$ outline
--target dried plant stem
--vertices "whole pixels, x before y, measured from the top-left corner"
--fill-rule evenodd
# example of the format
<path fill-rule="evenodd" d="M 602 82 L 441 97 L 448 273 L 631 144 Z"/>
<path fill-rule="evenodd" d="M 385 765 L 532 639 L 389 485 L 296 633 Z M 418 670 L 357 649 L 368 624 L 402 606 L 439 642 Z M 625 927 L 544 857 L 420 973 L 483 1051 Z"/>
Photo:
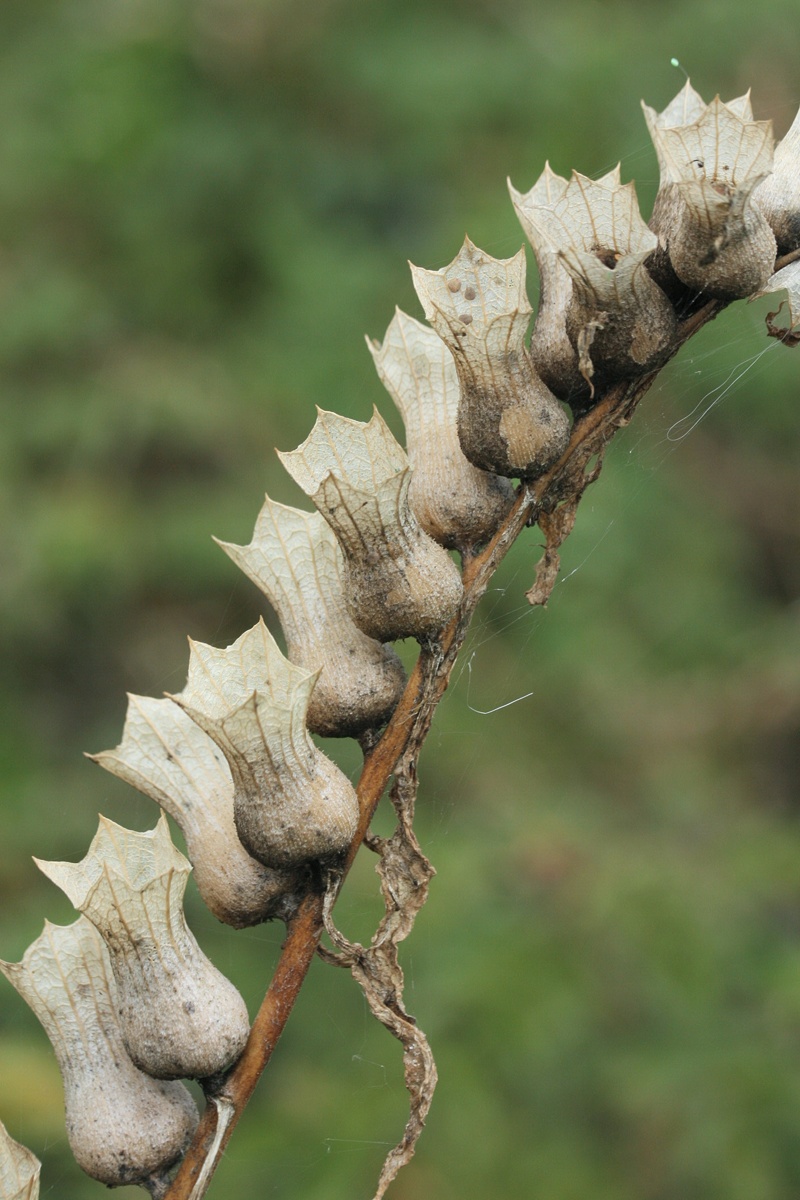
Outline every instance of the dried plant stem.
<path fill-rule="evenodd" d="M 582 492 L 598 475 L 606 447 L 617 430 L 627 424 L 657 375 L 651 375 L 615 386 L 576 424 L 564 455 L 533 484 L 523 484 L 505 521 L 484 549 L 463 561 L 464 596 L 458 612 L 437 640 L 424 643 L 404 693 L 382 736 L 367 754 L 357 790 L 360 808 L 359 826 L 348 851 L 338 884 L 344 879 L 367 833 L 376 809 L 391 777 L 402 767 L 413 770 L 477 606 L 499 564 L 521 531 L 544 513 L 550 518 L 561 506 L 570 510 L 567 522 L 543 521 L 547 539 L 544 560 L 552 553 L 546 579 L 538 578 L 534 603 L 546 603 L 558 573 L 552 569 L 552 555 L 568 533 Z M 209 1103 L 194 1139 L 164 1200 L 201 1200 L 230 1135 L 267 1064 L 299 994 L 322 934 L 325 897 L 321 890 L 308 893 L 292 918 L 279 960 L 241 1059 L 214 1090 L 214 1097 L 225 1102 L 231 1117 L 221 1137 L 217 1135 L 217 1104 Z M 682 323 L 674 352 L 726 306 L 721 301 L 710 301 Z"/>

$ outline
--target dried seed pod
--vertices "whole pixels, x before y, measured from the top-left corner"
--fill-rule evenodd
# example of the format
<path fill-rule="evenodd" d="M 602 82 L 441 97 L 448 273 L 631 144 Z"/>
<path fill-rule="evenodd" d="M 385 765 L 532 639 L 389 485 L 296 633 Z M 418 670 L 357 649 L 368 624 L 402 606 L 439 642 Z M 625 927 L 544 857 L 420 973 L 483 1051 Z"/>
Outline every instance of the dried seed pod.
<path fill-rule="evenodd" d="M 594 388 L 616 379 L 637 377 L 662 367 L 673 349 L 677 323 L 672 305 L 647 272 L 645 263 L 658 241 L 640 216 L 633 183 L 620 184 L 620 166 L 596 182 L 574 171 L 568 183 L 549 173 L 526 195 L 512 194 L 518 215 L 534 247 L 547 245 L 572 278 L 572 293 L 564 313 L 564 328 L 576 353 L 578 370 L 593 394 Z M 587 400 L 573 384 L 571 404 L 578 409 L 586 407 Z M 545 185 L 553 199 L 543 203 Z"/>
<path fill-rule="evenodd" d="M 569 272 L 549 242 L 528 219 L 527 210 L 533 206 L 553 207 L 567 189 L 567 180 L 555 173 L 547 161 L 542 174 L 529 192 L 523 195 L 515 190 L 509 179 L 508 187 L 516 212 L 535 254 L 540 280 L 540 298 L 529 349 L 534 367 L 542 380 L 558 398 L 576 408 L 583 407 L 590 394 L 589 385 L 580 372 L 577 353 L 567 334 L 566 316 L 572 297 L 572 280 Z"/>
<path fill-rule="evenodd" d="M 332 528 L 342 549 L 347 572 L 346 601 L 353 620 L 367 635 L 383 642 L 412 636 L 423 639 L 437 633 L 454 613 L 462 597 L 461 578 L 450 556 L 423 531 L 409 504 L 410 467 L 405 453 L 376 409 L 370 422 L 363 423 L 318 409 L 317 421 L 305 442 L 293 452 L 279 453 L 280 460 Z"/>
<path fill-rule="evenodd" d="M 718 97 L 706 106 L 688 82 L 682 91 L 660 115 L 643 103 L 644 115 L 657 152 L 662 177 L 651 223 L 678 279 L 689 288 L 726 300 L 749 296 L 764 285 L 771 272 L 776 254 L 776 240 L 762 212 L 753 202 L 753 193 L 773 168 L 773 142 L 771 122 L 753 122 L 748 96 L 725 105 Z"/>
<path fill-rule="evenodd" d="M 41 1164 L 31 1151 L 10 1137 L 4 1125 L 0 1121 L 0 1200 L 38 1200 Z"/>
<path fill-rule="evenodd" d="M 185 838 L 199 893 L 217 919 L 238 929 L 280 916 L 298 881 L 292 873 L 272 870 L 251 857 L 241 844 L 234 823 L 234 786 L 229 766 L 217 745 L 173 701 L 130 695 L 122 741 L 115 749 L 88 756 L 95 762 L 155 800 L 178 824 Z"/>
<path fill-rule="evenodd" d="M 775 148 L 772 173 L 756 189 L 753 196 L 754 202 L 765 216 L 776 238 L 778 254 L 783 255 L 791 252 L 800 247 L 800 110 L 786 135 Z"/>
<path fill-rule="evenodd" d="M 118 998 L 107 951 L 97 931 L 83 916 L 70 926 L 62 927 L 45 922 L 43 934 L 31 944 L 20 963 L 0 962 L 0 968 L 38 1017 L 53 1047 L 63 1077 L 68 1141 L 77 1162 L 87 1174 L 110 1187 L 134 1184 L 145 1186 L 160 1178 L 182 1156 L 197 1126 L 198 1113 L 189 1092 L 182 1084 L 157 1081 L 139 1070 L 131 1060 L 125 1046 L 117 1014 Z"/>
<path fill-rule="evenodd" d="M 191 653 L 186 688 L 172 699 L 216 742 L 228 761 L 234 781 L 234 816 L 238 834 L 249 853 L 270 867 L 285 869 L 313 860 L 335 857 L 347 848 L 355 833 L 358 819 L 358 801 L 348 778 L 315 745 L 306 729 L 306 711 L 317 676 L 285 660 L 262 620 L 225 650 L 190 641 Z"/>
<path fill-rule="evenodd" d="M 322 736 L 355 737 L 366 729 L 380 727 L 388 720 L 405 687 L 405 672 L 394 650 L 361 632 L 348 613 L 343 582 L 344 562 L 334 533 L 318 513 L 307 513 L 266 499 L 257 521 L 252 541 L 246 547 L 218 542 L 238 566 L 260 587 L 278 614 L 286 640 L 289 661 L 320 674 L 311 695 L 307 715 L 308 728 Z"/>
<path fill-rule="evenodd" d="M 507 480 L 471 465 L 462 452 L 457 429 L 460 389 L 453 356 L 436 332 L 397 309 L 382 344 L 366 339 L 379 375 L 399 410 L 405 423 L 408 455 L 412 470 L 408 500 L 424 531 L 445 547 L 462 551 L 485 542 L 492 536 L 513 501 L 513 491 Z"/>
<path fill-rule="evenodd" d="M 117 990 L 117 1007 L 123 1039 L 133 1063 L 157 1079 L 206 1078 L 224 1070 L 240 1055 L 250 1030 L 245 1004 L 233 984 L 210 963 L 186 925 L 181 903 L 191 866 L 171 841 L 167 820 L 163 813 L 154 831 L 135 833 L 101 816 L 98 831 L 85 858 L 80 863 L 34 861 L 96 927 L 108 949 Z"/>
<path fill-rule="evenodd" d="M 428 321 L 452 351 L 461 387 L 458 423 L 459 438 L 465 455 L 476 467 L 508 477 L 534 478 L 543 473 L 564 451 L 569 437 L 569 422 L 560 404 L 535 371 L 524 342 L 532 311 L 525 290 L 525 250 L 510 259 L 495 259 L 481 251 L 467 238 L 452 264 L 436 272 L 412 266 L 413 282 Z"/>

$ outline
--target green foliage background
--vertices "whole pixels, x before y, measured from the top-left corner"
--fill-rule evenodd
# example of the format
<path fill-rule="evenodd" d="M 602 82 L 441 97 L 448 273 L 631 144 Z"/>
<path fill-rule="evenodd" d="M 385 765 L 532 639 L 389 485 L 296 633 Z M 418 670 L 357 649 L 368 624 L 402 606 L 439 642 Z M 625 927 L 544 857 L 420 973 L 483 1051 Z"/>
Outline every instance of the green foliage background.
<path fill-rule="evenodd" d="M 405 261 L 438 268 L 454 257 L 465 231 L 494 256 L 514 254 L 523 240 L 506 195 L 505 175 L 527 190 L 549 158 L 555 171 L 600 174 L 620 159 L 648 214 L 658 177 L 638 98 L 662 108 L 684 82 L 669 60 L 676 55 L 706 98 L 753 89 L 754 108 L 783 134 L 800 104 L 800 33 L 795 0 L 674 0 L 670 5 L 623 0 L 132 0 L 5 0 L 0 9 L 0 820 L 0 956 L 15 961 L 48 919 L 70 922 L 70 906 L 36 871 L 29 858 L 82 858 L 99 811 L 138 828 L 153 827 L 155 807 L 80 758 L 120 740 L 127 690 L 154 695 L 183 686 L 187 635 L 224 646 L 258 618 L 260 598 L 209 538 L 247 542 L 263 492 L 300 504 L 271 449 L 294 447 L 311 428 L 314 402 L 363 420 L 375 402 L 390 415 L 361 336 L 382 337 L 396 304 L 419 316 Z M 405 958 L 411 1004 L 436 1051 L 442 1080 L 418 1155 L 392 1191 L 397 1200 L 795 1200 L 800 1193 L 800 830 L 798 826 L 798 356 L 764 337 L 764 303 L 727 311 L 664 374 L 586 498 L 548 611 L 525 605 L 540 540 L 535 530 L 520 540 L 486 599 L 422 760 L 422 840 L 440 872 Z M 365 1197 L 406 1116 L 398 1049 L 369 1018 L 350 978 L 318 963 L 274 1062 L 224 1161 L 211 1194 L 313 1200 Z M 102 1192 L 73 1166 L 64 1134 L 60 1080 L 42 1032 L 15 993 L 0 980 L 0 1118 L 45 1161 L 42 1194 L 88 1200 Z M 189 919 L 211 956 L 256 1007 L 279 948 L 278 926 L 235 934 L 217 925 L 192 893 Z M 377 915 L 372 863 L 359 863 L 338 914 L 346 933 L 366 938 Z M 358 769 L 353 747 L 327 745 L 350 772 Z"/>

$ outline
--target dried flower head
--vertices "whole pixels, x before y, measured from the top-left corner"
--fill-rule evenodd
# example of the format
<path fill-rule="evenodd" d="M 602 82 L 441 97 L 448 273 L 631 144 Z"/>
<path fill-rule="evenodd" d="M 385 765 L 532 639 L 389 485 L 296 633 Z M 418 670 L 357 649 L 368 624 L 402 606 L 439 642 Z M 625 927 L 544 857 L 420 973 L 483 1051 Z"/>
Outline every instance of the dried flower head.
<path fill-rule="evenodd" d="M 219 543 L 237 565 L 256 583 L 276 610 L 286 639 L 288 658 L 292 663 L 319 674 L 308 705 L 307 722 L 310 729 L 323 736 L 356 736 L 367 729 L 380 727 L 388 720 L 405 686 L 405 672 L 395 650 L 367 636 L 353 621 L 347 609 L 344 587 L 344 562 L 335 535 L 322 516 L 279 504 L 267 497 L 257 520 L 252 541 L 247 546 Z"/>
<path fill-rule="evenodd" d="M 434 331 L 397 309 L 382 343 L 366 339 L 380 377 L 402 415 L 406 431 L 407 450 L 412 472 L 409 494 L 410 504 L 425 532 L 447 548 L 463 550 L 476 546 L 490 538 L 510 506 L 514 495 L 507 480 L 473 466 L 462 453 L 457 430 L 460 389 L 454 358 L 442 339 Z"/>
<path fill-rule="evenodd" d="M 660 115 L 643 103 L 644 114 L 658 157 L 661 174 L 660 186 L 651 222 L 677 279 L 685 286 L 727 300 L 748 296 L 765 284 L 777 256 L 775 238 L 762 212 L 752 203 L 754 191 L 773 168 L 773 142 L 771 121 L 754 122 L 748 95 L 725 105 L 718 97 L 706 106 L 688 83 Z"/>
<path fill-rule="evenodd" d="M 0 1200 L 38 1200 L 41 1164 L 31 1151 L 10 1137 L 4 1125 L 0 1121 Z"/>
<path fill-rule="evenodd" d="M 778 252 L 781 256 L 800 248 L 800 112 L 799 110 L 788 132 L 775 148 L 772 174 L 756 188 L 753 199 L 756 205 L 764 214 L 776 238 Z"/>
<path fill-rule="evenodd" d="M 181 1083 L 157 1081 L 134 1066 L 126 1049 L 117 1014 L 119 1000 L 106 947 L 91 923 L 84 916 L 65 928 L 45 922 L 43 933 L 31 944 L 20 963 L 0 962 L 0 968 L 37 1016 L 53 1046 L 64 1083 L 67 1134 L 74 1157 L 86 1173 L 110 1187 L 134 1184 L 146 1186 L 160 1177 L 181 1157 L 197 1126 L 198 1113 L 189 1092 Z"/>
<path fill-rule="evenodd" d="M 410 470 L 407 456 L 376 409 L 370 421 L 363 423 L 318 409 L 317 421 L 305 442 L 294 451 L 278 454 L 285 468 L 311 499 L 336 535 L 344 555 L 347 575 L 346 600 L 352 619 L 367 635 L 384 642 L 412 636 L 423 639 L 437 633 L 454 613 L 462 597 L 461 578 L 450 556 L 425 533 L 409 505 Z"/>
<path fill-rule="evenodd" d="M 167 820 L 163 813 L 153 832 L 135 833 L 101 816 L 97 833 L 85 858 L 78 863 L 34 861 L 92 923 L 106 942 L 117 987 L 117 1009 L 124 1042 L 134 1063 L 156 1079 L 205 1078 L 223 1070 L 240 1055 L 250 1029 L 245 1004 L 235 987 L 210 962 L 187 927 L 181 903 L 191 866 L 171 841 Z"/>
<path fill-rule="evenodd" d="M 282 915 L 296 881 L 292 873 L 270 869 L 251 857 L 242 846 L 234 824 L 234 786 L 230 768 L 219 748 L 192 719 L 170 700 L 130 695 L 122 741 L 115 749 L 88 756 L 95 762 L 150 797 L 176 821 L 184 835 L 198 890 L 210 910 L 221 921 L 239 929 Z"/>
<path fill-rule="evenodd" d="M 525 290 L 525 250 L 509 259 L 495 259 L 481 251 L 467 238 L 453 262 L 437 272 L 411 266 L 414 284 L 427 319 L 452 352 L 461 388 L 457 429 L 464 454 L 476 467 L 508 477 L 534 478 L 543 473 L 564 451 L 569 437 L 569 423 L 563 408 L 536 372 L 524 342 L 532 311 Z"/>
<path fill-rule="evenodd" d="M 562 282 L 555 289 L 565 306 L 559 314 L 547 313 L 553 326 L 555 359 L 560 366 L 573 408 L 586 407 L 586 396 L 572 374 L 576 366 L 591 395 L 596 385 L 620 378 L 634 378 L 661 367 L 671 352 L 677 330 L 672 304 L 648 274 L 645 264 L 658 242 L 641 217 L 633 183 L 621 184 L 619 167 L 596 181 L 573 171 L 569 182 L 555 175 L 548 167 L 528 194 L 511 192 L 517 214 L 548 276 L 549 285 L 561 266 L 571 278 L 571 293 Z M 576 356 L 571 361 L 563 345 L 562 327 Z M 540 358 L 547 357 L 547 347 L 540 341 L 536 349 Z"/>
<path fill-rule="evenodd" d="M 280 869 L 295 868 L 311 860 L 328 859 L 344 852 L 354 835 L 358 818 L 358 802 L 349 780 L 313 743 L 306 726 L 306 713 L 317 675 L 287 661 L 262 620 L 225 650 L 192 641 L 187 683 L 181 694 L 171 697 L 219 746 L 230 766 L 234 784 L 234 817 L 238 834 L 249 853 L 268 866 Z"/>

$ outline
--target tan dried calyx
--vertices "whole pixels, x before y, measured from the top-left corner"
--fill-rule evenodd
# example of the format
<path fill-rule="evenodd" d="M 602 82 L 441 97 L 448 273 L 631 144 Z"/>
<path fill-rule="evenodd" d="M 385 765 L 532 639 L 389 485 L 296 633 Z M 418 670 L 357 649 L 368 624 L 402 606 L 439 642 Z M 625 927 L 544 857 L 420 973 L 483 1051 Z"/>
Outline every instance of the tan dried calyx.
<path fill-rule="evenodd" d="M 305 442 L 294 451 L 279 453 L 280 460 L 332 528 L 343 551 L 346 570 L 345 595 L 351 618 L 367 635 L 383 642 L 409 637 L 424 639 L 436 634 L 456 611 L 463 591 L 459 573 L 449 555 L 425 533 L 409 504 L 410 469 L 407 456 L 376 409 L 370 422 L 363 423 L 318 409 L 317 421 Z"/>
<path fill-rule="evenodd" d="M 68 1141 L 78 1163 L 87 1174 L 110 1187 L 134 1184 L 145 1186 L 159 1178 L 181 1157 L 197 1126 L 198 1114 L 190 1094 L 181 1083 L 157 1081 L 138 1069 L 130 1059 L 124 1043 L 117 1014 L 118 997 L 106 948 L 92 924 L 84 916 L 65 928 L 45 922 L 43 934 L 31 944 L 20 963 L 0 963 L 0 968 L 37 1016 L 52 1044 L 63 1077 Z"/>
<path fill-rule="evenodd" d="M 800 346 L 800 260 L 795 260 L 771 276 L 762 290 L 752 298 L 782 291 L 786 291 L 786 298 L 776 311 L 767 314 L 766 322 L 769 335 L 779 339 L 789 346 Z M 777 326 L 773 319 L 780 314 L 785 304 L 788 306 L 788 326 Z"/>
<path fill-rule="evenodd" d="M 216 742 L 228 761 L 234 782 L 234 817 L 238 834 L 248 852 L 266 865 L 278 869 L 289 869 L 310 861 L 335 857 L 347 848 L 355 832 L 358 818 L 358 801 L 348 778 L 315 746 L 306 727 L 306 712 L 317 675 L 287 661 L 262 621 L 224 650 L 192 641 L 187 686 L 172 699 Z"/>
<path fill-rule="evenodd" d="M 181 904 L 191 865 L 171 842 L 166 816 L 162 815 L 154 831 L 138 834 L 101 817 L 98 831 L 85 858 L 80 863 L 34 861 L 94 925 L 107 945 L 117 989 L 117 1007 L 123 1039 L 134 1064 L 157 1079 L 206 1078 L 222 1071 L 240 1055 L 250 1029 L 245 1003 L 231 982 L 210 963 L 187 926 Z"/>
<path fill-rule="evenodd" d="M 344 588 L 344 562 L 335 535 L 322 516 L 279 504 L 267 497 L 257 520 L 252 541 L 246 546 L 218 542 L 238 566 L 264 593 L 277 612 L 286 640 L 288 658 L 292 663 L 320 674 L 310 696 L 307 714 L 308 728 L 322 736 L 355 737 L 366 730 L 384 725 L 394 709 L 405 686 L 405 672 L 395 652 L 358 629 L 348 611 Z"/>
<path fill-rule="evenodd" d="M 41 1164 L 32 1152 L 9 1136 L 4 1125 L 0 1121 L 0 1200 L 38 1200 Z"/>
<path fill-rule="evenodd" d="M 460 388 L 453 355 L 436 332 L 397 309 L 382 344 L 366 339 L 380 377 L 402 415 L 406 431 L 407 452 L 412 469 L 409 502 L 425 532 L 447 548 L 464 551 L 489 540 L 513 501 L 513 491 L 507 480 L 472 465 L 462 451 L 457 430 Z"/>
<path fill-rule="evenodd" d="M 580 411 L 597 388 L 617 378 L 634 378 L 660 368 L 671 354 L 676 334 L 676 319 L 671 303 L 649 275 L 645 264 L 658 242 L 640 215 L 633 183 L 621 184 L 619 166 L 597 181 L 574 172 L 568 182 L 553 173 L 547 165 L 542 176 L 525 196 L 510 189 L 517 214 L 544 271 L 543 286 L 546 295 L 552 292 L 564 306 L 558 313 L 551 298 L 546 306 L 547 334 L 552 337 L 552 373 L 560 394 Z M 548 358 L 548 347 L 541 334 L 535 348 L 539 360 Z M 559 272 L 566 271 L 572 283 L 569 292 Z M 565 350 L 564 334 L 573 349 L 573 358 Z M 577 377 L 586 381 L 582 389 Z"/>
<path fill-rule="evenodd" d="M 171 699 L 156 699 L 130 695 L 122 742 L 114 749 L 87 757 L 150 797 L 176 821 L 184 835 L 198 890 L 210 910 L 221 921 L 238 929 L 254 925 L 281 914 L 296 882 L 293 873 L 272 870 L 250 856 L 241 844 L 234 824 L 234 786 L 229 766 L 218 746 Z"/>
<path fill-rule="evenodd" d="M 564 451 L 569 437 L 569 421 L 556 398 L 536 372 L 524 342 L 532 311 L 526 294 L 524 249 L 510 259 L 495 259 L 481 251 L 467 238 L 453 262 L 437 272 L 411 266 L 415 288 L 428 321 L 452 351 L 461 388 L 458 422 L 459 438 L 464 455 L 477 467 L 503 476 L 531 479 L 543 473 Z"/>
<path fill-rule="evenodd" d="M 775 148 L 772 173 L 758 186 L 753 195 L 754 202 L 765 216 L 776 237 L 778 254 L 783 255 L 791 252 L 800 247 L 800 110 L 786 135 Z"/>
<path fill-rule="evenodd" d="M 707 106 L 688 83 L 660 115 L 643 103 L 644 114 L 658 157 L 662 177 L 651 222 L 677 279 L 687 287 L 727 301 L 748 296 L 766 284 L 776 257 L 776 240 L 763 213 L 753 201 L 754 192 L 773 168 L 773 142 L 771 121 L 754 122 L 748 95 L 725 104 L 717 97 Z"/>

